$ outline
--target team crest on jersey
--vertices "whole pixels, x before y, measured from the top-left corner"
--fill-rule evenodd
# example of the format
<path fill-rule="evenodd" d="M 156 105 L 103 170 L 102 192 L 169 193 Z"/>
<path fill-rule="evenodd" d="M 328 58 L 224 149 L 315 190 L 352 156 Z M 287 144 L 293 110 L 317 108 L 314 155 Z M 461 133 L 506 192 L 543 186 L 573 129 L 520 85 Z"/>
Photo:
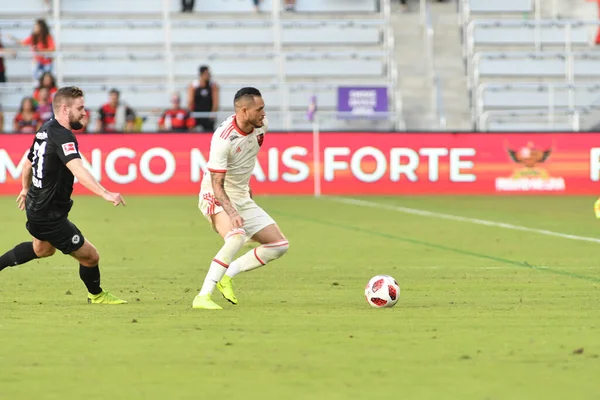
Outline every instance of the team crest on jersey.
<path fill-rule="evenodd" d="M 264 134 L 259 134 L 258 136 L 257 134 L 257 139 L 259 146 L 262 146 L 264 139 Z"/>
<path fill-rule="evenodd" d="M 79 235 L 77 234 L 72 237 L 72 243 L 76 245 L 80 242 L 81 239 Z"/>
<path fill-rule="evenodd" d="M 67 156 L 73 154 L 77 154 L 77 150 L 74 142 L 70 142 L 62 144 L 62 147 L 64 155 Z"/>

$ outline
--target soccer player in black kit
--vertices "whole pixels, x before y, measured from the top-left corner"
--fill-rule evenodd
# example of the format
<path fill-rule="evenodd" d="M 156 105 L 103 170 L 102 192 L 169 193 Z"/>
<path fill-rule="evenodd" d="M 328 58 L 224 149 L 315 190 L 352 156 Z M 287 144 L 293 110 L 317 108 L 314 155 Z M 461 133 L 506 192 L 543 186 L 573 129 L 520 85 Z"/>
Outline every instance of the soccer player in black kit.
<path fill-rule="evenodd" d="M 79 153 L 77 140 L 71 130 L 81 129 L 85 113 L 83 92 L 77 87 L 70 86 L 61 88 L 56 92 L 52 104 L 55 117 L 44 124 L 36 134 L 23 169 L 22 180 L 22 190 L 17 199 L 18 208 L 26 210 L 27 218 L 26 228 L 33 237 L 32 241 L 19 244 L 0 257 L 0 271 L 6 268 L 26 263 L 34 259 L 52 256 L 57 249 L 76 258 L 80 262 L 79 274 L 88 290 L 88 302 L 103 304 L 122 304 L 127 302 L 103 290 L 100 285 L 99 255 L 96 249 L 73 223 L 68 220 L 68 215 L 73 203 L 71 196 L 73 189 L 74 177 L 89 190 L 117 206 L 121 204 L 126 205 L 120 194 L 109 192 L 100 185 L 84 166 Z"/>

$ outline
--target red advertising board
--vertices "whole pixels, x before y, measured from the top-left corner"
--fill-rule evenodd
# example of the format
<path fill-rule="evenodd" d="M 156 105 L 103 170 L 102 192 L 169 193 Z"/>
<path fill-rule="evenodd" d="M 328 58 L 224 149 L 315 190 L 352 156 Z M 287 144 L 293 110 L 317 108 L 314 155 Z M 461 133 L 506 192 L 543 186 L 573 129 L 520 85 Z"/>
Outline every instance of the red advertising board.
<path fill-rule="evenodd" d="M 319 164 L 315 165 L 312 132 L 296 133 L 268 133 L 262 146 L 252 183 L 253 192 L 264 194 L 313 194 L 317 177 L 323 194 L 496 194 L 517 193 L 554 194 L 598 194 L 600 175 L 600 135 L 572 133 L 503 134 L 495 133 L 321 133 L 319 140 Z M 177 195 L 197 193 L 208 156 L 211 136 L 204 134 L 96 134 L 78 136 L 80 149 L 86 163 L 95 177 L 110 190 L 131 194 Z M 0 135 L 0 194 L 17 194 L 20 189 L 20 171 L 33 137 L 25 135 Z M 76 193 L 86 193 L 77 184 Z M 315 167 L 321 171 L 315 176 Z"/>

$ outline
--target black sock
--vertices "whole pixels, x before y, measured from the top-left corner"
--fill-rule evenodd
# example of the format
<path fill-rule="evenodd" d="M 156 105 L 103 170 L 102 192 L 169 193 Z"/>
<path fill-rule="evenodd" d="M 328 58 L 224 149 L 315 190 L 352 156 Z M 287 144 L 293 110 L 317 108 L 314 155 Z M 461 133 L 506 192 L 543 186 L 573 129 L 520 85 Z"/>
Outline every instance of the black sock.
<path fill-rule="evenodd" d="M 33 249 L 33 242 L 23 242 L 4 254 L 5 255 L 0 256 L 0 271 L 7 267 L 10 267 L 26 263 L 34 259 L 38 258 Z"/>
<path fill-rule="evenodd" d="M 90 267 L 86 267 L 80 264 L 80 277 L 86 286 L 88 290 L 88 292 L 94 295 L 101 294 L 102 290 L 100 286 L 100 274 L 98 266 Z"/>

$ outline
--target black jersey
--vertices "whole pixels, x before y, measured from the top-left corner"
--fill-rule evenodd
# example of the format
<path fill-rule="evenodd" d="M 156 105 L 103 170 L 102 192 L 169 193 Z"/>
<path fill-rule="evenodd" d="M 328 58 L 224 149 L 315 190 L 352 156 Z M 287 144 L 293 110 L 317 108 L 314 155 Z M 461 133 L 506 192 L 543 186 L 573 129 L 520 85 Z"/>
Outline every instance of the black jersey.
<path fill-rule="evenodd" d="M 200 82 L 194 89 L 194 111 L 201 112 L 208 112 L 212 111 L 213 103 L 213 94 L 212 92 L 214 83 L 208 82 L 205 87 L 200 87 Z"/>
<path fill-rule="evenodd" d="M 61 220 L 66 218 L 72 206 L 71 194 L 73 190 L 74 176 L 65 164 L 76 158 L 81 158 L 78 149 L 78 143 L 73 133 L 59 124 L 56 120 L 52 119 L 45 123 L 36 134 L 33 144 L 29 151 L 28 158 L 32 164 L 32 183 L 27 195 L 26 206 L 28 220 L 32 222 L 45 223 Z"/>

